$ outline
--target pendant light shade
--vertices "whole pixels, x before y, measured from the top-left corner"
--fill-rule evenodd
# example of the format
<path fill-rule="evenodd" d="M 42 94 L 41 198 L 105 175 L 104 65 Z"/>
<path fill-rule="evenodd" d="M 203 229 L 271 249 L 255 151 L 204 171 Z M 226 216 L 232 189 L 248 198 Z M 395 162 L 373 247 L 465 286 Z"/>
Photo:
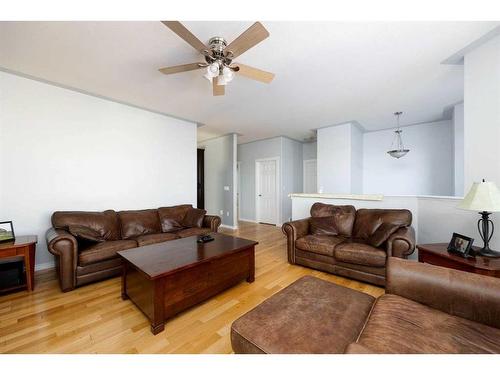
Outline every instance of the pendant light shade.
<path fill-rule="evenodd" d="M 392 145 L 397 147 L 396 148 L 389 151 L 387 153 L 391 156 L 397 159 L 398 159 L 404 156 L 410 151 L 409 149 L 405 149 L 404 146 L 402 139 L 402 132 L 403 132 L 400 128 L 400 123 L 399 119 L 402 112 L 395 112 L 394 115 L 396 116 L 397 120 L 397 130 L 395 130 L 395 137 L 392 144 Z"/>

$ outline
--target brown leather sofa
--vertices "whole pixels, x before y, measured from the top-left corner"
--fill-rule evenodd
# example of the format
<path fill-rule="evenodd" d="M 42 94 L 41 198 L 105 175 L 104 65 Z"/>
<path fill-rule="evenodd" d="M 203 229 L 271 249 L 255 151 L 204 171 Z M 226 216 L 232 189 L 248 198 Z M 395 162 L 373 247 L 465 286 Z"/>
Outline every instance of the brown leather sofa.
<path fill-rule="evenodd" d="M 412 218 L 411 211 L 404 209 L 362 209 L 356 210 L 354 206 L 348 205 L 339 206 L 320 203 L 314 203 L 310 211 L 312 217 L 283 224 L 282 229 L 287 238 L 288 261 L 292 264 L 297 264 L 354 279 L 382 286 L 385 285 L 386 262 L 389 257 L 407 258 L 415 250 L 415 234 L 411 226 Z"/>
<path fill-rule="evenodd" d="M 117 256 L 117 251 L 133 248 L 195 235 L 200 235 L 218 231 L 221 221 L 220 217 L 207 215 L 205 210 L 196 209 L 189 205 L 178 205 L 178 206 L 141 210 L 115 212 L 114 210 L 99 212 L 62 211 L 54 212 L 51 219 L 53 227 L 47 231 L 46 236 L 48 250 L 56 256 L 56 265 L 61 288 L 64 292 L 72 290 L 76 287 L 92 282 L 121 274 L 121 259 Z"/>
<path fill-rule="evenodd" d="M 235 321 L 231 328 L 231 343 L 235 353 L 281 354 L 292 353 L 344 353 L 353 354 L 376 353 L 390 354 L 403 353 L 413 354 L 464 353 L 500 353 L 500 279 L 392 257 L 387 261 L 387 278 L 386 293 L 377 299 L 367 294 L 310 276 L 305 276 L 293 283 Z"/>

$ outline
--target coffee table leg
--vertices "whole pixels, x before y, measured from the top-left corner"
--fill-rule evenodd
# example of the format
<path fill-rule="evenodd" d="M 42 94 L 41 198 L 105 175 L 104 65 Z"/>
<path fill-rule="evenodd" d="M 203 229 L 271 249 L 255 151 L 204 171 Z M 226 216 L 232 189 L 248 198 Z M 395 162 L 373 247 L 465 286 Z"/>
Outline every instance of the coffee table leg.
<path fill-rule="evenodd" d="M 246 280 L 249 284 L 250 283 L 254 282 L 255 278 L 255 246 L 253 246 L 250 251 L 249 257 L 249 275 Z"/>
<path fill-rule="evenodd" d="M 122 279 L 121 292 L 121 296 L 122 300 L 128 300 L 129 298 L 127 294 L 126 293 L 126 285 L 127 271 L 128 269 L 127 264 L 124 260 L 123 262 L 122 271 Z"/>
<path fill-rule="evenodd" d="M 164 324 L 163 322 L 156 325 L 155 324 L 151 324 L 151 332 L 154 334 L 152 335 L 156 335 L 161 332 L 164 331 L 165 327 L 165 322 Z"/>

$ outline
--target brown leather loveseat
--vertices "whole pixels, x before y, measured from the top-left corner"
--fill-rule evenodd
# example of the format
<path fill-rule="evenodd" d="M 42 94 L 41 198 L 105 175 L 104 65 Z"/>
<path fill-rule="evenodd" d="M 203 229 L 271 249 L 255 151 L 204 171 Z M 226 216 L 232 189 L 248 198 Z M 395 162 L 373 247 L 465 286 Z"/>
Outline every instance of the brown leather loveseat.
<path fill-rule="evenodd" d="M 314 203 L 310 211 L 312 217 L 283 224 L 282 229 L 287 237 L 288 262 L 292 264 L 297 264 L 378 285 L 385 286 L 386 265 L 388 257 L 392 256 L 406 259 L 415 250 L 415 234 L 411 226 L 412 218 L 411 211 L 404 209 L 360 209 L 356 210 L 354 206 L 348 205 L 337 206 L 320 203 Z"/>
<path fill-rule="evenodd" d="M 107 210 L 103 212 L 60 211 L 52 213 L 52 227 L 47 231 L 46 236 L 48 250 L 56 256 L 56 265 L 61 288 L 65 292 L 88 283 L 121 274 L 121 259 L 117 256 L 117 251 L 138 247 L 185 237 L 217 232 L 221 221 L 220 217 L 206 215 L 206 211 L 194 208 L 190 205 L 178 205 L 178 206 L 129 211 L 121 211 Z"/>

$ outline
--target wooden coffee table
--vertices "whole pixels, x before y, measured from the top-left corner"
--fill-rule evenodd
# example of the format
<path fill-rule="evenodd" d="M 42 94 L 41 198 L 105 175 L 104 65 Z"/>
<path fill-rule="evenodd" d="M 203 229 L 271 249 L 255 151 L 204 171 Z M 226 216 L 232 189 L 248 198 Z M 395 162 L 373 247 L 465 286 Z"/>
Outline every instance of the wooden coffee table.
<path fill-rule="evenodd" d="M 147 316 L 151 323 L 151 331 L 155 335 L 164 330 L 165 321 L 180 312 L 236 284 L 245 279 L 250 283 L 254 281 L 255 269 L 255 246 L 257 242 L 217 233 L 210 233 L 216 240 L 203 244 L 198 244 L 196 236 L 189 237 L 117 252 L 123 259 L 122 292 L 122 299 L 130 299 Z"/>

